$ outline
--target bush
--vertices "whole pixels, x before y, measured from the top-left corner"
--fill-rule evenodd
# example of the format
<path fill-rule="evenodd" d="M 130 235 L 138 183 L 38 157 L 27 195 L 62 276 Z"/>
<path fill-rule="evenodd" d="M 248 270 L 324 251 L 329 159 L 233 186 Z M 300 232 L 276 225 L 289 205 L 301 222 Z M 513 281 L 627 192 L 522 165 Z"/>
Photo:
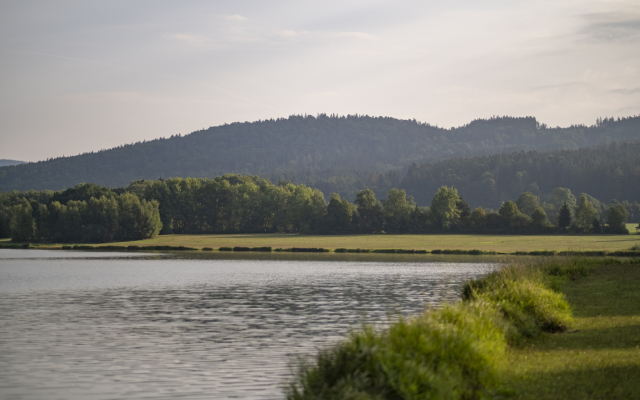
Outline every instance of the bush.
<path fill-rule="evenodd" d="M 292 400 L 313 399 L 396 399 L 418 398 L 423 399 L 458 399 L 479 398 L 495 381 L 495 366 L 505 350 L 504 327 L 499 315 L 493 308 L 480 303 L 446 306 L 440 310 L 428 312 L 413 320 L 401 320 L 393 324 L 386 332 L 377 333 L 370 327 L 365 327 L 361 332 L 352 333 L 348 340 L 322 352 L 312 361 L 302 362 L 294 381 L 289 383 L 286 388 L 287 398 Z"/>
<path fill-rule="evenodd" d="M 73 248 L 75 250 L 91 250 L 95 248 L 94 246 L 88 245 L 74 245 Z"/>
<path fill-rule="evenodd" d="M 329 250 L 328 249 L 320 248 L 292 248 L 288 251 L 295 252 L 313 252 L 311 253 L 320 252 L 329 252 Z"/>
<path fill-rule="evenodd" d="M 221 247 L 220 246 L 219 251 L 233 251 L 233 248 L 229 247 Z"/>
<path fill-rule="evenodd" d="M 202 251 L 213 251 L 214 249 L 210 247 L 204 247 L 203 246 Z"/>

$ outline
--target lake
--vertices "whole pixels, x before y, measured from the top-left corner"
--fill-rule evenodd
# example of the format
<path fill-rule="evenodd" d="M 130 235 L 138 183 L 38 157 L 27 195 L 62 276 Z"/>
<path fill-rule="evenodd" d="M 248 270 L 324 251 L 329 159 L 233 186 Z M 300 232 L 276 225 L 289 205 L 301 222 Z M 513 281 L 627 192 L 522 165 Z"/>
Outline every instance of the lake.
<path fill-rule="evenodd" d="M 384 257 L 384 261 L 344 257 L 333 259 L 307 255 L 285 260 L 257 255 L 182 254 L 97 252 L 1 249 L 0 254 L 0 399 L 201 399 L 277 399 L 283 397 L 281 387 L 291 374 L 291 365 L 297 356 L 310 354 L 345 337 L 348 332 L 365 322 L 383 326 L 400 315 L 414 315 L 431 306 L 458 299 L 463 281 L 488 273 L 495 265 L 487 262 L 448 262 L 422 257 Z"/>

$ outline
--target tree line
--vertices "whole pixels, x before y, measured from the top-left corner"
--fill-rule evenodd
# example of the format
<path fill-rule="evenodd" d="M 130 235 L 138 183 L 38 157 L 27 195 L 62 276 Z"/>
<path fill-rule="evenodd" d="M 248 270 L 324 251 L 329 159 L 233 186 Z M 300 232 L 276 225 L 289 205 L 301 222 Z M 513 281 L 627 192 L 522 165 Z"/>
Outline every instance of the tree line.
<path fill-rule="evenodd" d="M 627 233 L 625 224 L 631 214 L 640 215 L 640 205 L 614 201 L 606 204 L 587 194 L 582 194 L 578 201 L 568 188 L 556 188 L 547 203 L 531 192 L 522 192 L 516 200 L 504 202 L 498 211 L 486 210 L 481 207 L 471 208 L 455 188 L 444 186 L 437 189 L 428 206 L 420 207 L 404 190 L 393 188 L 387 194 L 387 198 L 379 201 L 371 189 L 359 190 L 353 203 L 332 192 L 328 202 L 320 190 L 283 181 L 276 185 L 260 177 L 229 174 L 214 179 L 200 178 L 178 178 L 134 181 L 126 188 L 113 190 L 93 184 L 82 184 L 60 192 L 46 191 L 10 192 L 0 193 L 0 235 L 18 241 L 47 240 L 57 242 L 101 242 L 134 240 L 148 238 L 161 234 L 248 233 L 288 232 L 318 234 L 382 233 L 489 233 L 522 234 L 576 232 L 583 233 Z"/>

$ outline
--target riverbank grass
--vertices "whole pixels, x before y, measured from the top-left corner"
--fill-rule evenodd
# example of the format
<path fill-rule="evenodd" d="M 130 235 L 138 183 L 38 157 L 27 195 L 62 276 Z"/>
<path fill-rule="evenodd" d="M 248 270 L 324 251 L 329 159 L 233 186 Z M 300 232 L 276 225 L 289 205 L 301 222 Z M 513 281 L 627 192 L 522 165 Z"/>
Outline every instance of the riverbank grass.
<path fill-rule="evenodd" d="M 301 362 L 295 377 L 285 388 L 288 399 L 406 399 L 413 398 L 436 399 L 512 398 L 523 399 L 617 399 L 640 398 L 640 263 L 610 259 L 549 259 L 541 261 L 514 264 L 467 284 L 463 291 L 463 302 L 433 310 L 408 320 L 402 319 L 381 332 L 366 326 L 335 346 Z"/>
<path fill-rule="evenodd" d="M 562 284 L 561 289 L 573 309 L 574 319 L 572 327 L 567 333 L 542 335 L 532 339 L 525 346 L 508 348 L 504 362 L 498 368 L 503 380 L 502 392 L 509 395 L 503 398 L 526 399 L 623 399 L 640 398 L 640 263 L 622 263 L 618 262 L 592 267 L 587 277 L 575 277 Z"/>

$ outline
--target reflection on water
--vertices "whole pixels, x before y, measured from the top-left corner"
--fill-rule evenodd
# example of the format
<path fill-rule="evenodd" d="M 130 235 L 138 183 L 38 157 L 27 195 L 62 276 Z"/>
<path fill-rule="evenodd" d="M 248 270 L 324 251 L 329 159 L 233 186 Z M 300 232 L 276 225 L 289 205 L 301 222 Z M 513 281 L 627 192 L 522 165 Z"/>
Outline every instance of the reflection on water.
<path fill-rule="evenodd" d="M 488 271 L 492 265 L 472 263 L 448 263 L 333 261 L 306 261 L 183 259 L 172 256 L 128 257 L 122 254 L 103 255 L 99 257 L 61 257 L 57 251 L 53 257 L 23 258 L 34 251 L 0 250 L 0 397 L 6 399 L 76 398 L 81 399 L 144 398 L 282 398 L 280 385 L 289 374 L 288 363 L 295 355 L 315 353 L 316 349 L 336 341 L 364 320 L 381 325 L 398 313 L 413 314 L 421 311 L 425 305 L 456 299 L 462 281 Z M 76 255 L 93 253 L 65 252 Z"/>

